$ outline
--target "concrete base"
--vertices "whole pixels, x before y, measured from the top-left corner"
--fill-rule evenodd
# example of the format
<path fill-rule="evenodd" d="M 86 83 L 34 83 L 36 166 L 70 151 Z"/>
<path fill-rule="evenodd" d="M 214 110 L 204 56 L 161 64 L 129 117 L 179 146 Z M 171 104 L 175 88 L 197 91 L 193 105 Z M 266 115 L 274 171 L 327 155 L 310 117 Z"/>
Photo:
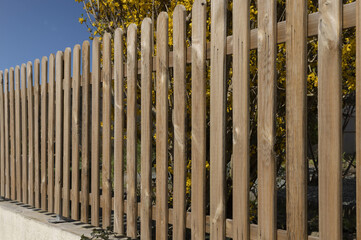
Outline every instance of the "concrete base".
<path fill-rule="evenodd" d="M 48 219 L 55 219 L 55 215 L 39 209 L 36 209 L 20 203 L 12 201 L 0 201 L 0 240 L 80 240 L 82 234 L 89 237 L 93 229 L 92 226 L 77 221 L 61 223 L 49 223 Z"/>

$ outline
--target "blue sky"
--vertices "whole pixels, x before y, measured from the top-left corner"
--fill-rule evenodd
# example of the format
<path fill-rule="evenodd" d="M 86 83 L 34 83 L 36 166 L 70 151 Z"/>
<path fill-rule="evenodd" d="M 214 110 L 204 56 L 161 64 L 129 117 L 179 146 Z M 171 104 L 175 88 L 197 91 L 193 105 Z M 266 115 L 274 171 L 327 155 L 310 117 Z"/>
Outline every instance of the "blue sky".
<path fill-rule="evenodd" d="M 34 62 L 35 59 L 40 59 L 44 56 L 48 57 L 51 53 L 55 53 L 59 50 L 63 51 L 67 47 L 73 48 L 75 44 L 80 44 L 85 40 L 89 40 L 89 34 L 85 26 L 79 23 L 78 19 L 84 11 L 81 4 L 71 0 L 0 0 L 0 70 L 8 69 L 29 61 Z"/>

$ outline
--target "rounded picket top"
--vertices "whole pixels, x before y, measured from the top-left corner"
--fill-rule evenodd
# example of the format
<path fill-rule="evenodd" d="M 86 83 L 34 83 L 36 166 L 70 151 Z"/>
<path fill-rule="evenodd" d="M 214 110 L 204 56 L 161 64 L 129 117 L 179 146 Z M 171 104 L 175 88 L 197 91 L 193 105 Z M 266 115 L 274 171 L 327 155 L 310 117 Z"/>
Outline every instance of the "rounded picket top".
<path fill-rule="evenodd" d="M 181 5 L 177 5 L 174 10 L 173 16 L 174 15 L 181 13 L 185 13 L 186 11 L 186 10 L 185 6 Z M 197 2 L 197 1 L 198 0 L 194 1 Z"/>

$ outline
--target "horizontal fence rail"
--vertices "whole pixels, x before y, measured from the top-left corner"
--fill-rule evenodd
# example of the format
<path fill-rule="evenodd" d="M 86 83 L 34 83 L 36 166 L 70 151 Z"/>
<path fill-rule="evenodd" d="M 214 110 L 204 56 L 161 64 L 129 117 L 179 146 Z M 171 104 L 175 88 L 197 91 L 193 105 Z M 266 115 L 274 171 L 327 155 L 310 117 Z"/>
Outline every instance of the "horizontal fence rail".
<path fill-rule="evenodd" d="M 227 37 L 227 0 L 211 0 L 211 21 L 210 38 L 207 38 L 207 0 L 195 0 L 191 16 L 192 24 L 191 41 L 186 40 L 188 11 L 182 5 L 177 6 L 172 17 L 163 11 L 155 22 L 146 17 L 139 28 L 133 23 L 126 29 L 117 29 L 113 35 L 106 32 L 104 36 L 63 51 L 0 72 L 0 196 L 86 223 L 105 228 L 112 225 L 115 232 L 132 238 L 151 239 L 186 239 L 188 235 L 193 239 L 225 239 L 342 239 L 342 177 L 341 173 L 342 131 L 341 53 L 340 49 L 342 29 L 357 27 L 356 143 L 357 175 L 357 225 L 361 226 L 360 169 L 360 72 L 360 1 L 344 5 L 338 0 L 320 1 L 320 12 L 307 14 L 306 0 L 287 0 L 286 21 L 276 22 L 276 1 L 258 0 L 258 28 L 250 30 L 249 17 L 249 1 L 233 0 L 233 35 Z M 307 224 L 307 37 L 317 36 L 319 43 L 318 55 L 319 193 L 319 236 L 308 236 Z M 286 162 L 287 230 L 277 229 L 277 199 L 275 141 L 277 78 L 276 68 L 277 44 L 286 42 L 286 83 Z M 250 55 L 251 49 L 257 49 L 258 59 L 257 125 L 258 225 L 250 224 Z M 231 144 L 232 154 L 232 218 L 227 218 L 226 177 L 230 160 L 226 158 L 226 144 Z M 232 142 L 226 142 L 227 101 L 232 101 Z M 227 97 L 229 63 L 232 62 L 232 99 Z M 173 46 L 169 45 L 169 17 L 173 24 Z M 359 240 L 361 229 L 357 227 L 357 235 Z M 187 179 L 192 178 L 191 187 Z"/>

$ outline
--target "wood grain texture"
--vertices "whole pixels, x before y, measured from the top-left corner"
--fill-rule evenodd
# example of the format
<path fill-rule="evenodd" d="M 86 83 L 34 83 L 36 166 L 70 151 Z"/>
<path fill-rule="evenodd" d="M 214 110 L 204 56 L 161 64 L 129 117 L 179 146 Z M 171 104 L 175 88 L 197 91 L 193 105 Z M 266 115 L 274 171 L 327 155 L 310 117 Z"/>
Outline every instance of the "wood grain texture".
<path fill-rule="evenodd" d="M 152 198 L 151 189 L 152 157 L 152 85 L 152 74 L 153 32 L 153 25 L 150 17 L 143 20 L 141 27 L 141 61 L 140 66 L 142 70 L 141 73 L 141 207 L 140 211 L 141 231 L 141 239 L 144 240 L 152 239 L 152 231 L 151 227 L 152 221 Z"/>
<path fill-rule="evenodd" d="M 114 44 L 114 100 L 115 104 L 114 111 L 114 190 L 114 231 L 120 234 L 124 234 L 124 206 L 123 202 L 124 198 L 124 192 L 123 159 L 124 155 L 123 150 L 123 138 L 124 116 L 123 91 L 124 80 L 123 49 L 123 30 L 119 28 L 115 31 Z"/>
<path fill-rule="evenodd" d="M 307 148 L 307 68 L 307 2 L 304 0 L 288 0 L 286 4 L 287 33 L 288 37 L 286 43 L 287 48 L 286 57 L 287 60 L 286 65 L 286 185 L 287 207 L 286 211 L 287 215 L 287 236 L 289 240 L 303 239 L 307 239 Z"/>
<path fill-rule="evenodd" d="M 197 184 L 192 185 L 191 199 L 192 205 L 191 235 L 193 239 L 205 239 L 206 193 L 206 188 L 204 187 L 206 184 L 206 74 L 206 20 L 207 4 L 205 0 L 195 0 L 192 11 L 192 119 L 192 158 L 192 181 Z M 185 105 L 184 107 L 183 111 L 185 111 Z"/>
<path fill-rule="evenodd" d="M 318 129 L 319 188 L 319 206 L 319 225 L 320 239 L 342 239 L 342 170 L 341 166 L 342 152 L 342 101 L 341 50 L 342 42 L 341 38 L 342 30 L 342 2 L 335 0 L 319 0 L 320 13 L 318 39 L 319 39 L 318 50 Z"/>
<path fill-rule="evenodd" d="M 91 214 L 91 223 L 95 226 L 99 226 L 99 222 L 100 196 L 99 186 L 100 182 L 99 169 L 100 147 L 100 81 L 101 77 L 100 62 L 100 43 L 99 38 L 94 38 L 92 45 L 92 101 L 92 138 L 91 145 L 92 143 L 91 156 L 91 169 L 92 173 L 91 182 L 92 203 Z"/>
<path fill-rule="evenodd" d="M 63 162 L 63 150 L 62 146 L 63 134 L 63 94 L 62 90 L 64 74 L 63 70 L 64 66 L 64 52 L 58 51 L 56 55 L 56 66 L 55 73 L 56 71 L 55 88 L 55 179 L 54 202 L 54 213 L 61 215 L 62 213 L 62 192 L 63 180 L 62 176 Z"/>
<path fill-rule="evenodd" d="M 47 101 L 48 100 L 47 96 L 48 88 L 47 90 L 48 80 L 48 57 L 43 57 L 41 61 L 41 90 L 40 94 L 41 102 L 41 134 L 40 138 L 41 144 L 41 181 L 40 185 L 41 199 L 41 207 L 43 210 L 47 210 L 47 150 L 48 148 L 47 143 L 48 127 L 47 114 L 48 110 Z"/>
<path fill-rule="evenodd" d="M 16 178 L 15 157 L 15 108 L 14 83 L 15 82 L 14 75 L 14 68 L 10 68 L 9 73 L 9 104 L 10 116 L 9 120 L 10 120 L 9 124 L 10 134 L 10 171 L 11 177 L 10 175 L 11 193 L 11 199 L 15 199 L 16 197 Z"/>
<path fill-rule="evenodd" d="M 79 220 L 79 196 L 80 186 L 79 171 L 80 141 L 80 84 L 81 80 L 80 71 L 81 65 L 80 61 L 81 57 L 81 45 L 75 45 L 73 51 L 73 67 L 72 90 L 72 186 L 71 195 L 72 199 L 71 210 L 71 218 L 75 220 Z"/>
<path fill-rule="evenodd" d="M 4 114 L 4 76 L 3 71 L 0 71 L 0 89 L 2 89 L 0 92 L 0 152 L 0 173 L 1 171 L 0 180 L 0 195 L 5 198 L 5 134 L 5 130 L 4 123 L 5 125 L 4 119 L 5 121 Z"/>
<path fill-rule="evenodd" d="M 90 147 L 89 149 L 90 141 L 90 88 L 89 84 L 90 80 L 90 45 L 88 41 L 84 41 L 82 47 L 82 110 L 82 124 L 81 129 L 82 133 L 82 137 L 81 144 L 82 142 L 81 157 L 81 189 L 82 191 L 80 201 L 81 199 L 81 216 L 80 220 L 85 223 L 89 223 L 89 190 L 90 158 Z"/>
<path fill-rule="evenodd" d="M 276 176 L 275 167 L 275 153 L 274 149 L 275 137 L 275 127 L 276 73 L 276 67 L 275 63 L 276 59 L 276 1 L 258 0 L 258 22 L 259 26 L 258 33 L 258 112 L 257 144 L 258 156 L 257 162 L 258 166 L 258 222 L 259 226 L 258 233 L 258 238 L 271 240 L 276 239 L 276 189 L 275 180 Z"/>
<path fill-rule="evenodd" d="M 18 201 L 22 201 L 22 185 L 21 187 L 22 181 L 21 183 L 22 179 L 21 173 L 22 175 L 21 148 L 21 137 L 20 110 L 21 112 L 20 105 L 20 67 L 16 65 L 15 70 L 15 143 L 16 141 L 15 147 L 16 177 L 15 176 L 16 182 L 16 200 Z"/>
<path fill-rule="evenodd" d="M 237 240 L 244 239 L 249 239 L 250 235 L 249 216 L 249 203 L 250 161 L 249 151 L 250 141 L 250 132 L 249 98 L 250 92 L 249 67 L 250 61 L 249 57 L 250 35 L 250 28 L 249 19 L 250 15 L 249 8 L 249 0 L 235 0 L 233 3 L 233 75 L 232 83 L 233 87 L 233 160 L 232 164 L 233 178 L 233 239 Z"/>
<path fill-rule="evenodd" d="M 137 26 L 134 24 L 130 24 L 127 30 L 127 103 L 127 166 L 127 214 L 127 236 L 133 239 L 137 237 L 137 198 L 136 194 L 137 176 L 137 146 L 136 111 L 137 77 Z"/>
<path fill-rule="evenodd" d="M 34 120 L 33 115 L 34 117 L 33 98 L 33 66 L 31 62 L 27 62 L 27 86 L 28 108 L 28 161 L 28 174 L 29 178 L 28 187 L 29 191 L 28 195 L 29 199 L 29 205 L 34 206 Z"/>
<path fill-rule="evenodd" d="M 225 183 L 225 121 L 226 99 L 226 31 L 227 27 L 226 23 L 227 15 L 226 13 L 227 1 L 223 0 L 216 0 L 211 2 L 211 18 L 213 23 L 211 27 L 211 57 L 210 100 L 210 158 L 210 216 L 211 220 L 210 233 L 211 240 L 220 240 L 225 238 Z"/>
<path fill-rule="evenodd" d="M 21 144 L 22 150 L 22 202 L 24 203 L 28 203 L 28 151 L 27 138 L 28 134 L 27 119 L 27 91 L 26 84 L 27 86 L 26 80 L 27 74 L 26 65 L 22 63 L 21 68 L 21 107 L 22 115 L 21 113 L 22 122 L 21 120 L 22 128 L 22 140 L 23 140 Z"/>
<path fill-rule="evenodd" d="M 71 49 L 66 47 L 64 54 L 64 71 L 63 90 L 64 88 L 63 97 L 63 105 L 64 103 L 63 110 L 63 170 L 63 182 L 62 187 L 63 185 L 62 210 L 62 215 L 65 217 L 70 217 L 70 171 L 71 149 Z"/>
<path fill-rule="evenodd" d="M 102 192 L 104 203 L 102 211 L 103 211 L 102 220 L 102 227 L 107 228 L 111 223 L 111 210 L 112 206 L 111 201 L 112 194 L 111 171 L 111 76 L 111 37 L 110 33 L 105 33 L 103 37 L 103 67 L 102 71 L 103 87 L 103 109 L 102 107 L 103 114 L 102 119 L 103 123 L 102 156 Z"/>
<path fill-rule="evenodd" d="M 174 190 L 173 194 L 174 222 L 178 222 L 173 227 L 173 239 L 185 239 L 185 216 L 186 208 L 185 210 L 186 164 L 187 159 L 186 154 L 186 129 L 186 91 L 185 87 L 186 75 L 186 15 L 186 8 L 182 5 L 178 5 L 175 9 L 173 15 L 173 36 L 174 58 L 175 65 L 174 66 L 174 106 L 173 115 L 174 137 Z"/>
<path fill-rule="evenodd" d="M 49 72 L 48 95 L 48 212 L 54 212 L 54 159 L 55 127 L 55 55 L 51 54 L 49 57 Z"/>
<path fill-rule="evenodd" d="M 34 117 L 34 192 L 35 198 L 34 196 L 35 206 L 36 208 L 40 208 L 40 129 L 39 125 L 40 113 L 40 90 L 39 86 L 40 76 L 40 62 L 37 58 L 34 62 Z"/>
<path fill-rule="evenodd" d="M 360 190 L 361 183 L 361 1 L 356 1 L 356 14 L 357 18 L 356 23 L 356 239 L 359 240 L 361 239 L 361 188 Z"/>
<path fill-rule="evenodd" d="M 169 73 L 168 64 L 169 60 L 168 31 L 168 15 L 165 11 L 159 14 L 157 21 L 157 58 L 156 71 L 156 167 L 156 207 L 157 216 L 156 219 L 156 240 L 164 240 L 168 239 L 168 218 L 169 220 L 168 211 L 168 89 Z"/>

